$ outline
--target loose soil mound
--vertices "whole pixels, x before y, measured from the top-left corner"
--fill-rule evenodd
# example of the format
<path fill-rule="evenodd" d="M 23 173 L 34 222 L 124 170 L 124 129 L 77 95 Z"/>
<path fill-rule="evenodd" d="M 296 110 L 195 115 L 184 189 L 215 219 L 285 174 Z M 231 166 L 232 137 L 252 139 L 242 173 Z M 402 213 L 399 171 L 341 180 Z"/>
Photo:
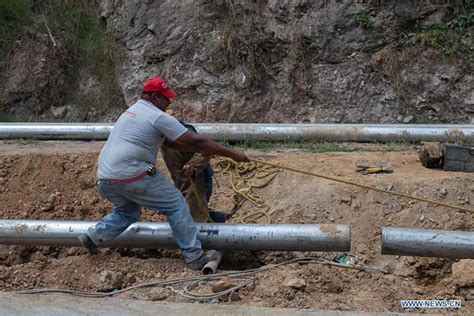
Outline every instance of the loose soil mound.
<path fill-rule="evenodd" d="M 399 301 L 403 299 L 461 299 L 463 306 L 459 313 L 474 310 L 474 284 L 462 281 L 463 275 L 452 276 L 452 266 L 457 260 L 446 259 L 388 256 L 380 255 L 380 234 L 382 226 L 413 227 L 432 229 L 472 230 L 474 219 L 473 215 L 339 183 L 295 173 L 284 171 L 269 186 L 254 190 L 271 206 L 269 211 L 273 223 L 337 223 L 350 225 L 352 232 L 352 253 L 358 257 L 360 263 L 389 270 L 390 274 L 372 273 L 329 266 L 313 265 L 288 265 L 259 274 L 255 284 L 244 288 L 231 297 L 232 303 L 246 305 L 376 311 L 402 311 Z M 98 220 L 110 211 L 110 204 L 101 198 L 94 186 L 97 156 L 101 143 L 44 142 L 27 144 L 3 143 L 0 158 L 0 215 L 4 219 Z M 94 291 L 110 290 L 110 277 L 121 288 L 153 280 L 176 278 L 197 274 L 184 267 L 177 250 L 119 249 L 101 249 L 98 257 L 89 257 L 82 248 L 6 246 L 0 246 L 0 289 L 6 291 L 46 287 L 56 287 Z M 472 174 L 442 171 L 423 168 L 415 151 L 387 152 L 328 153 L 319 154 L 287 151 L 266 153 L 253 151 L 249 155 L 284 165 L 353 181 L 472 208 L 474 201 L 474 181 Z M 335 255 L 305 252 L 259 252 L 228 251 L 221 265 L 222 270 L 241 270 L 310 255 L 332 260 Z M 233 207 L 232 194 L 228 180 L 217 173 L 215 190 L 210 206 L 230 213 Z M 149 288 L 117 295 L 131 298 L 176 301 L 188 301 L 171 291 Z M 355 172 L 355 163 L 391 164 L 394 170 L 392 174 L 361 175 Z M 258 210 L 246 201 L 230 220 L 236 222 Z M 142 221 L 164 221 L 164 216 L 144 209 Z"/>

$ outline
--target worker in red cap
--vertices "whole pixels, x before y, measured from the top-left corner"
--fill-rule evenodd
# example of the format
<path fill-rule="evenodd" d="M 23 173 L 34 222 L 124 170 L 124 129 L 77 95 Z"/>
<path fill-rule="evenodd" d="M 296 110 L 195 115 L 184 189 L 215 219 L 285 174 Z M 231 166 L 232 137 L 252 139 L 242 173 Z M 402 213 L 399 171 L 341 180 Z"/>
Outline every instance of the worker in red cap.
<path fill-rule="evenodd" d="M 200 269 L 208 262 L 217 258 L 217 252 L 213 250 L 204 253 L 197 237 L 197 230 L 186 201 L 183 196 L 155 165 L 157 154 L 161 146 L 167 146 L 173 149 L 186 152 L 200 152 L 205 156 L 217 155 L 229 157 L 239 162 L 249 162 L 248 158 L 244 152 L 227 148 L 209 138 L 189 130 L 176 119 L 165 112 L 171 101 L 177 95 L 161 77 L 152 77 L 144 83 L 141 98 L 120 116 L 99 156 L 97 176 L 99 180 L 97 186 L 102 195 L 113 204 L 112 212 L 104 217 L 94 226 L 89 228 L 87 232 L 79 237 L 80 242 L 93 255 L 98 253 L 97 246 L 118 236 L 133 223 L 140 219 L 141 207 L 162 212 L 166 215 L 175 240 L 181 251 L 187 266 L 192 269 Z"/>

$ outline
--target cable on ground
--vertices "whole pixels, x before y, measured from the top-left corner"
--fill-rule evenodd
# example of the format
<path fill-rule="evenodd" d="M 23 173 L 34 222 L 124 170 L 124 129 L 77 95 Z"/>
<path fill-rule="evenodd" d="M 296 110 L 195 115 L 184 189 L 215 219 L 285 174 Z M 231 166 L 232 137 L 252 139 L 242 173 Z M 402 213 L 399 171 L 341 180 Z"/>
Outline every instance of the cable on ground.
<path fill-rule="evenodd" d="M 115 291 L 104 293 L 91 292 L 76 290 L 53 288 L 47 288 L 16 291 L 15 294 L 30 294 L 53 293 L 64 293 L 83 297 L 100 298 L 113 296 L 122 293 L 141 288 L 160 286 L 164 287 L 186 298 L 197 300 L 209 300 L 221 297 L 230 293 L 236 291 L 257 280 L 257 277 L 244 277 L 293 263 L 308 264 L 319 264 L 352 269 L 368 272 L 378 272 L 386 274 L 388 272 L 382 269 L 355 264 L 346 265 L 315 257 L 304 257 L 290 260 L 281 263 L 265 265 L 259 268 L 250 269 L 242 271 L 231 271 L 210 275 L 204 275 L 173 279 L 139 284 Z M 238 278 L 238 283 L 233 287 L 220 292 L 207 294 L 203 293 L 192 292 L 192 289 L 198 286 L 200 282 L 206 282 L 223 278 L 223 277 Z M 182 290 L 177 290 L 172 287 L 173 285 L 185 283 Z"/>

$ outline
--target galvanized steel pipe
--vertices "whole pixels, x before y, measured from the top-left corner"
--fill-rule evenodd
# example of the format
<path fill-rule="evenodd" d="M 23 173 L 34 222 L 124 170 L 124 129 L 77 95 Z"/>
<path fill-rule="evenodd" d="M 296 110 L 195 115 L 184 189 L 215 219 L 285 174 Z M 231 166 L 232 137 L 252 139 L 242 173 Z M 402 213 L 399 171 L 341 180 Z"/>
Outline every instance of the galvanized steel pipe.
<path fill-rule="evenodd" d="M 222 259 L 222 254 L 220 251 L 216 251 L 217 255 L 217 258 L 207 263 L 202 267 L 201 271 L 204 275 L 211 274 L 215 274 L 220 263 Z"/>
<path fill-rule="evenodd" d="M 314 251 L 350 251 L 350 228 L 346 225 L 320 224 L 217 224 L 197 223 L 198 238 L 206 249 L 256 250 Z M 69 246 L 80 246 L 77 236 L 86 232 L 89 227 L 93 226 L 97 222 L 75 221 L 11 220 L 0 220 L 0 244 L 7 245 Z M 137 222 L 133 224 L 117 238 L 112 241 L 103 243 L 102 247 L 125 248 L 177 248 L 168 223 Z"/>
<path fill-rule="evenodd" d="M 218 140 L 239 141 L 248 139 L 253 140 L 279 141 L 292 140 L 315 140 L 338 141 L 367 142 L 407 141 L 408 142 L 461 140 L 467 142 L 474 142 L 474 124 L 434 125 L 416 125 L 400 124 L 396 125 L 376 124 L 251 124 L 229 123 L 195 123 L 198 132 L 202 134 Z M 0 123 L 0 139 L 24 138 L 47 139 L 105 140 L 113 128 L 113 123 Z"/>
<path fill-rule="evenodd" d="M 474 258 L 474 232 L 439 230 L 432 230 L 408 228 L 404 228 L 382 227 L 382 254 L 391 255 L 421 256 L 428 257 L 461 258 Z"/>

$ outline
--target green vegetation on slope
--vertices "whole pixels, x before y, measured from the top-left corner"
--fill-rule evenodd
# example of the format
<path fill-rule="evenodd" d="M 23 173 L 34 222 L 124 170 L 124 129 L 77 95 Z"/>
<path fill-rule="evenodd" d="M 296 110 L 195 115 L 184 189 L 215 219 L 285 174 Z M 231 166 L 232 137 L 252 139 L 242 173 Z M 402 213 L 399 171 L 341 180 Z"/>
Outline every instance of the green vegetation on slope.
<path fill-rule="evenodd" d="M 428 26 L 422 26 L 417 22 L 413 31 L 400 27 L 399 42 L 402 45 L 418 43 L 432 47 L 442 52 L 447 56 L 462 55 L 472 58 L 473 51 L 472 42 L 472 29 L 474 25 L 474 0 L 454 0 L 452 1 L 446 1 L 447 10 L 450 12 L 448 21 Z"/>
<path fill-rule="evenodd" d="M 116 79 L 114 67 L 121 61 L 121 51 L 118 44 L 107 34 L 99 19 L 96 2 L 92 0 L 49 0 L 45 1 L 17 0 L 1 0 L 0 5 L 0 71 L 4 71 L 9 62 L 16 47 L 16 43 L 28 40 L 47 42 L 48 47 L 55 52 L 56 60 L 54 61 L 65 75 L 64 82 L 56 82 L 49 87 L 51 106 L 59 106 L 69 104 L 79 107 L 78 113 L 84 113 L 93 108 L 99 113 L 105 111 L 109 105 L 115 102 L 121 102 L 121 96 Z M 94 78 L 93 82 L 98 82 L 93 94 L 79 89 L 80 80 L 85 78 Z M 81 117 L 71 117 L 72 120 L 81 120 Z"/>

